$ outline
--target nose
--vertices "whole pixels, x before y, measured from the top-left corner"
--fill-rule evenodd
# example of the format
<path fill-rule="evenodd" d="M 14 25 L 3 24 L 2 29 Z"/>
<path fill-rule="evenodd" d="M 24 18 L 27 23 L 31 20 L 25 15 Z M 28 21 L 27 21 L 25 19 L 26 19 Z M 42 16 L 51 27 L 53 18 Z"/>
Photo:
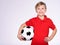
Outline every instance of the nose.
<path fill-rule="evenodd" d="M 39 11 L 42 11 L 42 9 L 39 9 Z"/>

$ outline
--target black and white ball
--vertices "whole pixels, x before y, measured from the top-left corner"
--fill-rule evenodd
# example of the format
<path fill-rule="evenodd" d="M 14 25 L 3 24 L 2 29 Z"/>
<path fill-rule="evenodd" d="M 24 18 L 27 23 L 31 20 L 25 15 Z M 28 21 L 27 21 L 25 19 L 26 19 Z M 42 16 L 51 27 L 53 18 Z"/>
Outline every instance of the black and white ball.
<path fill-rule="evenodd" d="M 34 34 L 34 30 L 32 26 L 26 26 L 28 27 L 24 27 L 21 32 L 21 33 L 24 38 L 24 40 L 27 40 L 28 41 L 33 39 Z"/>

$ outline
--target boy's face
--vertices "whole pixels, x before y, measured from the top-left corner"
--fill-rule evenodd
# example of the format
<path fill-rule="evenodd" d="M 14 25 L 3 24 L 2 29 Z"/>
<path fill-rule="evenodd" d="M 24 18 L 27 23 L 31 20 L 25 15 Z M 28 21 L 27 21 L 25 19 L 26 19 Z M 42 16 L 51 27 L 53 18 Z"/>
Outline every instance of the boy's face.
<path fill-rule="evenodd" d="M 44 5 L 39 5 L 36 9 L 37 14 L 41 16 L 45 15 L 46 9 Z"/>

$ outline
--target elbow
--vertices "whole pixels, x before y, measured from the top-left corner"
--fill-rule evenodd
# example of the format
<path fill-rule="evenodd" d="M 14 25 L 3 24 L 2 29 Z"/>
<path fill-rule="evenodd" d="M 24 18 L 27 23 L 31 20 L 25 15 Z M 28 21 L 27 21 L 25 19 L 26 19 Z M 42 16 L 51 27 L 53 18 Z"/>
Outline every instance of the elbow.
<path fill-rule="evenodd" d="M 56 31 L 57 33 L 57 28 L 55 29 Z"/>
<path fill-rule="evenodd" d="M 55 27 L 54 32 L 57 33 L 57 28 L 56 29 Z"/>

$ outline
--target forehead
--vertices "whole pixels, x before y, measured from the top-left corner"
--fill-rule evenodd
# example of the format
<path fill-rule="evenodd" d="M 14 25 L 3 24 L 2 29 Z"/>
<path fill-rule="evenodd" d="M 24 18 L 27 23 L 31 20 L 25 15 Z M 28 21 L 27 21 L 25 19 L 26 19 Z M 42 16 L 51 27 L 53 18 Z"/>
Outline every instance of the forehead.
<path fill-rule="evenodd" d="M 45 5 L 38 5 L 37 8 L 45 8 Z"/>

